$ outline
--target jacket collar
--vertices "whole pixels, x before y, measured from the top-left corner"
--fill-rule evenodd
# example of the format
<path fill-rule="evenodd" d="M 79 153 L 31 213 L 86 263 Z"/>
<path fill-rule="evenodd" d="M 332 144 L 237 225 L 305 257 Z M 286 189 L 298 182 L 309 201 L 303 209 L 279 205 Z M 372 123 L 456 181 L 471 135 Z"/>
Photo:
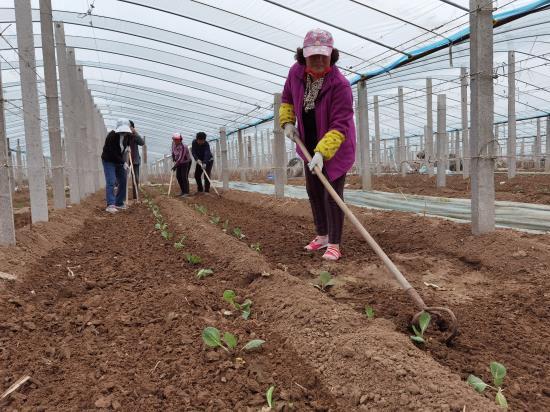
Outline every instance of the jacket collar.
<path fill-rule="evenodd" d="M 339 70 L 336 65 L 333 65 L 331 71 L 327 73 L 321 89 L 319 92 L 319 98 L 323 94 L 329 89 L 333 82 L 339 72 Z M 302 84 L 305 84 L 305 66 L 298 63 L 294 63 L 297 67 L 293 74 L 298 77 Z"/>

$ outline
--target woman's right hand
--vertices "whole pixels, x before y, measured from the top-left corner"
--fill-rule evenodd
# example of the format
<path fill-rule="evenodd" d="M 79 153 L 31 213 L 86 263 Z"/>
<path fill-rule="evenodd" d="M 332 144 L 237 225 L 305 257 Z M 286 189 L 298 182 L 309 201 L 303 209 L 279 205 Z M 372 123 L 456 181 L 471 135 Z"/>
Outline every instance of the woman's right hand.
<path fill-rule="evenodd" d="M 299 135 L 297 130 L 294 124 L 290 123 L 286 123 L 284 126 L 284 135 L 292 141 L 296 142 L 297 139 L 299 139 Z"/>

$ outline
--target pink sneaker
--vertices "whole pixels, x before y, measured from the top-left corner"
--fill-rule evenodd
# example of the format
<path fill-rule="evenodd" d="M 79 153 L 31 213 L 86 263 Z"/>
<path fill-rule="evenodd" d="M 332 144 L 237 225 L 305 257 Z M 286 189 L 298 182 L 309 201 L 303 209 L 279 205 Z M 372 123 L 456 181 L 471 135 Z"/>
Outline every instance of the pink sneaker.
<path fill-rule="evenodd" d="M 324 236 L 324 240 L 320 240 L 321 236 L 318 236 L 306 246 L 305 245 L 304 249 L 310 251 L 315 251 L 320 249 L 325 248 L 328 246 L 328 239 Z"/>
<path fill-rule="evenodd" d="M 327 245 L 327 249 L 325 253 L 323 254 L 322 258 L 326 260 L 332 261 L 336 261 L 340 259 L 342 255 L 338 247 L 334 245 Z"/>

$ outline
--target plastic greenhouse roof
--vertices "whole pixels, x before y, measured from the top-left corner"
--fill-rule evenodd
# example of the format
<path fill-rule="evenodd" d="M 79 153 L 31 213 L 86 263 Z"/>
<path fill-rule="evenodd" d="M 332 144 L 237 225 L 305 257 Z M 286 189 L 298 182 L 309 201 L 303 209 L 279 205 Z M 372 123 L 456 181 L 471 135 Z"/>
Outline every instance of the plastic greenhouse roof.
<path fill-rule="evenodd" d="M 367 79 L 370 111 L 374 94 L 379 96 L 382 139 L 394 139 L 398 133 L 397 110 L 397 86 L 404 89 L 406 135 L 412 139 L 422 134 L 426 116 L 426 77 L 433 78 L 433 94 L 447 93 L 447 123 L 449 130 L 460 128 L 460 67 L 469 68 L 469 0 L 418 0 L 414 1 L 350 0 L 329 1 L 325 0 L 196 0 L 103 0 L 88 9 L 90 1 L 52 0 L 55 21 L 64 21 L 67 47 L 74 47 L 78 64 L 84 66 L 84 75 L 96 103 L 110 127 L 118 117 L 132 118 L 149 141 L 149 151 L 154 159 L 168 150 L 170 133 L 180 131 L 188 143 L 196 131 L 203 130 L 215 139 L 221 126 L 230 132 L 253 127 L 271 128 L 273 93 L 281 91 L 295 51 L 310 28 L 320 27 L 330 30 L 341 55 L 338 65 L 353 85 L 362 77 Z M 516 51 L 516 107 L 518 120 L 547 116 L 550 111 L 550 77 L 547 67 L 550 63 L 550 0 L 494 0 L 495 123 L 505 122 L 507 117 L 507 52 Z M 0 0 L 0 27 L 5 31 L 0 42 L 1 65 L 7 103 L 6 108 L 8 138 L 23 138 L 21 100 L 16 49 L 13 1 Z M 38 0 L 32 0 L 38 80 L 43 77 L 41 57 Z M 39 82 L 44 151 L 48 152 L 47 119 L 45 112 L 44 85 Z M 531 139 L 533 134 L 532 119 L 518 123 L 518 138 Z M 371 137 L 375 126 L 371 120 Z"/>

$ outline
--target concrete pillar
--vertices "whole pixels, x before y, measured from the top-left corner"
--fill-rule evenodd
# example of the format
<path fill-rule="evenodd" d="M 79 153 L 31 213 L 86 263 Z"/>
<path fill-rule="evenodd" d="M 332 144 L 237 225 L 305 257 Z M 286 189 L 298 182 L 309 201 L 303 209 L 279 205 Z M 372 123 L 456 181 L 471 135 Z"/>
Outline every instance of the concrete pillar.
<path fill-rule="evenodd" d="M 267 163 L 270 169 L 271 168 L 273 167 L 273 150 L 272 152 L 273 146 L 271 140 L 270 130 L 268 128 L 266 131 L 266 138 L 267 158 Z"/>
<path fill-rule="evenodd" d="M 95 135 L 96 149 L 95 162 L 96 168 L 96 172 L 99 178 L 99 189 L 103 188 L 102 183 L 103 181 L 102 176 L 103 176 L 101 159 L 102 147 L 104 142 L 103 125 L 100 119 L 100 115 L 96 104 L 94 104 L 94 116 L 96 136 Z M 143 182 L 147 182 L 147 176 L 142 173 L 149 173 L 148 172 L 148 165 L 143 163 L 140 172 L 143 176 Z M 145 135 L 141 135 L 143 136 L 145 142 L 146 138 Z M 145 172 L 142 170 L 146 170 Z M 142 152 L 143 154 L 143 147 Z"/>
<path fill-rule="evenodd" d="M 513 50 L 509 50 L 508 53 L 508 141 L 507 148 L 508 156 L 507 160 L 508 168 L 508 178 L 510 179 L 516 175 L 516 56 Z"/>
<path fill-rule="evenodd" d="M 79 132 L 77 136 L 79 144 L 79 150 L 80 176 L 79 180 L 85 196 L 92 193 L 90 182 L 91 173 L 90 172 L 89 145 L 89 136 L 87 120 L 88 103 L 85 94 L 85 89 L 86 89 L 83 77 L 83 70 L 81 65 L 75 65 L 77 80 L 76 92 L 78 100 L 77 111 L 78 109 L 78 116 Z"/>
<path fill-rule="evenodd" d="M 48 118 L 48 129 L 52 168 L 54 208 L 61 209 L 66 207 L 63 158 L 61 144 L 60 120 L 56 65 L 55 50 L 53 33 L 52 12 L 51 0 L 40 0 L 40 13 L 42 48 L 44 72 L 46 98 Z"/>
<path fill-rule="evenodd" d="M 498 160 L 500 152 L 500 147 L 499 143 L 500 135 L 500 129 L 499 124 L 495 124 L 494 127 L 494 143 L 493 147 L 494 151 L 493 154 L 495 159 L 494 166 L 494 170 L 497 170 L 498 166 Z"/>
<path fill-rule="evenodd" d="M 2 81 L 2 74 L 0 69 L 0 246 L 15 245 L 16 241 L 12 197 L 12 184 L 10 176 L 10 171 L 8 155 L 9 146 L 6 134 L 6 126 L 4 108 L 4 103 Z"/>
<path fill-rule="evenodd" d="M 252 139 L 250 135 L 246 137 L 247 151 L 247 174 L 249 178 L 253 176 L 253 166 L 252 145 Z"/>
<path fill-rule="evenodd" d="M 370 167 L 370 150 L 369 133 L 368 110 L 367 106 L 368 102 L 366 80 L 362 80 L 357 84 L 358 94 L 357 119 L 359 140 L 360 156 L 360 168 L 362 187 L 363 190 L 372 190 L 372 183 Z"/>
<path fill-rule="evenodd" d="M 442 94 L 437 96 L 437 175 L 436 184 L 438 188 L 445 187 L 446 185 L 446 149 L 447 143 L 446 120 L 446 95 Z"/>
<path fill-rule="evenodd" d="M 381 137 L 380 130 L 379 109 L 379 105 L 378 96 L 374 96 L 374 111 L 375 133 L 375 146 L 374 155 L 375 153 L 374 160 L 376 167 L 376 174 L 378 175 L 381 171 L 380 148 L 380 141 Z"/>
<path fill-rule="evenodd" d="M 475 235 L 494 231 L 495 225 L 495 205 L 493 143 L 494 138 L 492 128 L 494 116 L 493 71 L 493 23 L 492 19 L 493 1 L 479 0 L 470 0 L 470 17 L 471 38 L 470 42 L 471 120 L 470 151 L 471 149 L 472 231 Z"/>
<path fill-rule="evenodd" d="M 457 129 L 455 132 L 455 169 L 457 173 L 460 173 L 460 158 L 463 156 L 460 156 L 460 133 Z"/>
<path fill-rule="evenodd" d="M 229 176 L 228 153 L 228 147 L 225 126 L 220 128 L 221 152 L 221 164 L 223 189 L 228 191 L 229 187 Z"/>
<path fill-rule="evenodd" d="M 16 184 L 15 182 L 14 165 L 11 149 L 10 139 L 6 137 L 6 149 L 7 163 L 9 176 L 10 188 L 11 192 L 14 193 Z M 0 72 L 0 88 L 1 86 L 1 74 Z M 3 106 L 1 109 L 2 109 L 3 112 Z"/>
<path fill-rule="evenodd" d="M 287 185 L 288 183 L 288 175 L 287 171 L 288 161 L 288 151 L 286 138 L 284 138 L 283 141 L 283 152 L 284 156 L 283 165 L 284 169 L 283 170 L 283 174 L 284 184 Z"/>
<path fill-rule="evenodd" d="M 80 201 L 79 179 L 77 171 L 76 156 L 76 123 L 74 91 L 71 84 L 71 78 L 74 77 L 72 72 L 69 68 L 69 61 L 65 42 L 64 27 L 63 23 L 55 22 L 55 35 L 59 75 L 60 89 L 61 93 L 63 122 L 64 130 L 65 156 L 66 156 L 65 171 L 68 176 L 70 191 L 70 202 L 77 205 Z"/>
<path fill-rule="evenodd" d="M 399 86 L 398 91 L 399 120 L 399 139 L 397 151 L 397 161 L 398 167 L 401 171 L 401 176 L 406 176 L 406 168 L 405 164 L 406 160 L 405 149 L 405 134 L 404 111 L 403 88 Z"/>
<path fill-rule="evenodd" d="M 428 174 L 432 177 L 434 174 L 433 160 L 434 158 L 433 133 L 433 121 L 432 104 L 433 100 L 432 89 L 432 79 L 427 77 L 426 82 L 426 115 L 427 115 L 425 140 L 426 152 L 425 159 L 428 163 Z"/>
<path fill-rule="evenodd" d="M 240 179 L 242 182 L 246 182 L 246 173 L 244 167 L 245 161 L 244 146 L 243 141 L 242 132 L 240 129 L 237 136 L 238 140 L 238 154 L 239 158 L 238 161 L 238 165 L 240 172 Z"/>
<path fill-rule="evenodd" d="M 88 180 L 89 193 L 95 193 L 99 188 L 99 181 L 96 181 L 97 177 L 96 168 L 96 145 L 95 124 L 93 119 L 94 109 L 93 99 L 86 80 L 83 80 L 83 89 L 85 104 L 85 119 L 82 119 L 86 122 L 87 128 L 87 136 L 88 141 L 86 142 L 87 152 L 87 165 L 89 170 L 87 174 Z"/>
<path fill-rule="evenodd" d="M 461 113 L 462 135 L 462 147 L 463 169 L 463 177 L 468 178 L 470 174 L 470 164 L 469 137 L 468 114 L 468 75 L 466 67 L 462 67 L 460 76 L 461 86 Z"/>
<path fill-rule="evenodd" d="M 48 221 L 48 210 L 45 171 L 43 160 L 43 150 L 41 140 L 40 117 L 40 110 L 38 98 L 35 53 L 32 23 L 31 5 L 30 0 L 16 0 L 15 5 L 15 12 L 21 86 L 26 148 L 28 163 L 27 167 L 31 208 L 31 218 L 32 222 Z"/>
<path fill-rule="evenodd" d="M 140 181 L 144 184 L 145 184 L 149 183 L 149 177 L 150 171 L 149 173 L 148 156 L 148 149 L 147 140 L 145 136 L 143 136 L 144 141 L 144 145 L 142 147 L 142 159 L 140 171 L 141 175 L 140 177 Z"/>
<path fill-rule="evenodd" d="M 283 164 L 284 160 L 284 152 L 285 148 L 283 131 L 279 124 L 279 110 L 281 103 L 281 93 L 274 93 L 274 123 L 273 156 L 274 181 L 275 185 L 275 196 L 279 198 L 284 197 L 284 179 L 285 165 Z"/>
<path fill-rule="evenodd" d="M 522 165 L 524 168 L 523 163 L 525 160 L 525 144 L 524 139 L 521 140 L 520 149 L 520 157 L 522 164 Z"/>
<path fill-rule="evenodd" d="M 546 137 L 545 158 L 545 170 L 546 172 L 550 172 L 550 117 L 549 115 L 546 119 Z"/>
<path fill-rule="evenodd" d="M 533 150 L 533 156 L 535 167 L 537 169 L 541 167 L 541 119 L 537 117 L 536 122 L 536 135 Z"/>
<path fill-rule="evenodd" d="M 266 157 L 265 149 L 264 134 L 264 130 L 260 131 L 260 150 L 261 154 L 260 158 L 259 167 L 260 170 L 263 170 L 265 163 L 265 155 Z"/>
<path fill-rule="evenodd" d="M 23 171 L 22 154 L 20 142 L 20 139 L 17 139 L 17 144 L 16 159 L 17 163 L 16 174 L 16 180 L 17 186 L 21 189 L 23 186 Z"/>
<path fill-rule="evenodd" d="M 258 145 L 258 132 L 255 128 L 254 135 L 253 143 L 254 147 L 254 166 L 255 172 L 258 172 L 260 168 L 259 143 Z"/>

